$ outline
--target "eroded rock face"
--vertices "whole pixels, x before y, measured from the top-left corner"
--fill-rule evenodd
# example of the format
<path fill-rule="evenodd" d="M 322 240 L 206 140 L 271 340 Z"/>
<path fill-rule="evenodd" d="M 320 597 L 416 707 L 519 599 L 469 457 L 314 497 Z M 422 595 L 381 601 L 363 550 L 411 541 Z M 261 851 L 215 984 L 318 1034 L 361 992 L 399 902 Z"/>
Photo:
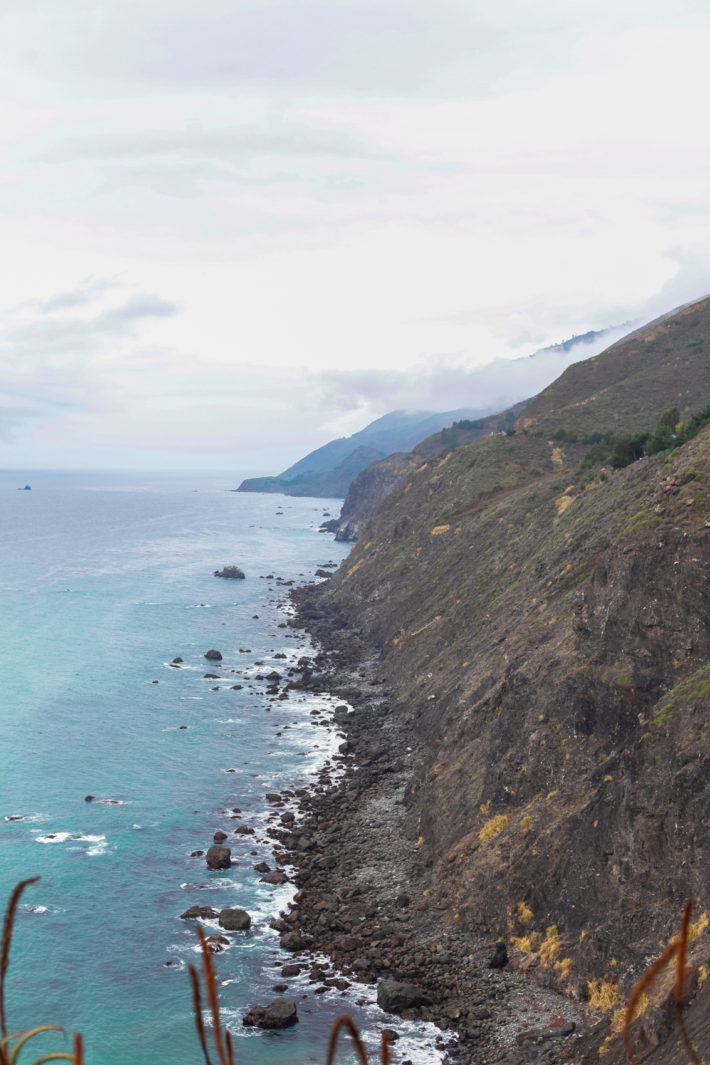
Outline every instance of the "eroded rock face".
<path fill-rule="evenodd" d="M 267 1029 L 283 1029 L 295 1025 L 299 1019 L 297 1013 L 296 1003 L 290 999 L 279 997 L 267 1006 L 253 1006 L 243 1019 L 243 1025 Z"/>
<path fill-rule="evenodd" d="M 356 540 L 362 527 L 378 505 L 389 495 L 391 491 L 417 467 L 421 461 L 416 455 L 408 453 L 396 453 L 380 461 L 374 462 L 362 471 L 351 483 L 338 519 L 331 519 L 320 526 L 326 531 L 334 532 L 336 541 L 352 541 Z M 331 576 L 323 570 L 317 570 L 316 576 Z"/>
<path fill-rule="evenodd" d="M 251 918 L 248 912 L 239 908 L 225 908 L 219 914 L 219 923 L 222 928 L 229 931 L 237 931 L 248 930 L 251 926 Z"/>
<path fill-rule="evenodd" d="M 215 570 L 213 573 L 214 576 L 228 579 L 245 579 L 245 574 L 241 568 L 235 565 L 224 566 L 223 570 Z"/>
<path fill-rule="evenodd" d="M 229 869 L 231 866 L 231 852 L 230 848 L 215 844 L 207 850 L 205 857 L 208 867 L 212 869 Z"/>

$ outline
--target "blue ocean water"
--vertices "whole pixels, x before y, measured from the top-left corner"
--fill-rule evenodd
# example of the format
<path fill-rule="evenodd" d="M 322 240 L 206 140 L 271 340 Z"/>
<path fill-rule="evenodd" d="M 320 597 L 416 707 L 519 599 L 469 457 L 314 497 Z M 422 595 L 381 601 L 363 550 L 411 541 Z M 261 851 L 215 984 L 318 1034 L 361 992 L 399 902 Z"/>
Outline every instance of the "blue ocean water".
<path fill-rule="evenodd" d="M 241 1017 L 251 1005 L 270 1001 L 286 957 L 268 923 L 289 900 L 293 887 L 262 885 L 252 866 L 263 859 L 274 865 L 265 831 L 270 810 L 264 793 L 308 785 L 339 741 L 333 728 L 321 723 L 338 700 L 295 692 L 287 702 L 269 699 L 256 675 L 286 668 L 311 648 L 305 636 L 282 626 L 288 608 L 276 579 L 303 581 L 325 562 L 342 560 L 348 549 L 316 531 L 325 511 L 337 513 L 340 502 L 232 493 L 237 477 L 34 473 L 0 473 L 0 600 L 2 604 L 2 652 L 0 662 L 0 907 L 17 881 L 38 874 L 42 880 L 26 891 L 16 925 L 5 999 L 11 1029 L 49 1022 L 83 1032 L 88 1065 L 197 1065 L 202 1059 L 194 1028 L 186 963 L 199 961 L 193 923 L 177 916 L 191 905 L 241 906 L 252 914 L 252 930 L 231 935 L 232 946 L 215 957 L 223 1012 L 234 1034 L 238 1061 L 264 1065 L 324 1060 L 328 1032 L 335 1016 L 348 1011 L 363 1028 L 372 1047 L 386 1018 L 372 1006 L 356 1007 L 363 990 L 314 996 L 304 977 L 290 981 L 289 994 L 298 1000 L 300 1024 L 284 1032 L 266 1033 L 242 1028 Z M 256 833 L 228 840 L 237 866 L 214 872 L 190 852 L 208 847 L 217 828 L 231 833 L 242 822 Z M 432 1061 L 431 1029 L 409 1027 L 397 1055 Z M 211 571 L 233 562 L 246 570 L 246 581 L 216 580 Z M 35 1040 L 35 1053 L 58 1047 L 54 1036 Z M 202 656 L 212 647 L 224 654 L 217 667 Z"/>

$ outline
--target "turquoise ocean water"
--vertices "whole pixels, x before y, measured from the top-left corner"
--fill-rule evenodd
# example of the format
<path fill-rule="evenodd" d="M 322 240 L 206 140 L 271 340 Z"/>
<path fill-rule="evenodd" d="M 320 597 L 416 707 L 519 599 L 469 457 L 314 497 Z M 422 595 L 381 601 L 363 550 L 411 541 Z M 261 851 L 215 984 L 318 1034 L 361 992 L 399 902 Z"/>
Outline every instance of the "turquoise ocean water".
<path fill-rule="evenodd" d="M 337 514 L 340 502 L 230 493 L 238 479 L 223 475 L 185 476 L 0 472 L 0 598 L 2 605 L 0 672 L 0 907 L 19 879 L 42 876 L 25 894 L 15 929 L 5 1000 L 11 1029 L 52 1022 L 84 1033 L 87 1065 L 197 1065 L 202 1059 L 194 1030 L 186 963 L 196 960 L 194 923 L 177 918 L 190 905 L 241 906 L 253 915 L 251 932 L 231 934 L 232 947 L 215 957 L 222 1007 L 236 1040 L 237 1060 L 255 1065 L 323 1061 L 332 1019 L 347 1011 L 361 1024 L 373 1047 L 386 1018 L 373 1005 L 355 1006 L 363 990 L 315 996 L 304 977 L 289 982 L 302 1021 L 286 1032 L 266 1033 L 241 1028 L 241 1017 L 249 1006 L 270 1001 L 286 957 L 267 922 L 287 903 L 293 888 L 263 885 L 251 866 L 263 859 L 274 865 L 264 831 L 269 810 L 264 793 L 308 785 L 339 741 L 333 729 L 317 723 L 337 703 L 332 697 L 295 694 L 287 701 L 274 702 L 254 675 L 279 670 L 311 650 L 307 638 L 284 627 L 284 594 L 273 578 L 302 581 L 328 560 L 341 561 L 348 548 L 317 532 L 325 509 Z M 228 841 L 238 865 L 225 872 L 212 872 L 189 852 L 209 847 L 216 829 L 232 830 L 243 821 L 257 833 Z M 397 1057 L 432 1061 L 431 1029 L 405 1026 Z M 246 581 L 217 580 L 211 571 L 231 563 L 243 566 Z M 35 1053 L 59 1046 L 52 1036 L 35 1040 Z M 225 656 L 217 669 L 202 656 L 212 647 Z M 185 661 L 181 670 L 168 665 L 178 655 Z M 206 672 L 219 673 L 220 681 L 203 679 Z M 234 806 L 242 810 L 239 820 L 229 819 Z"/>

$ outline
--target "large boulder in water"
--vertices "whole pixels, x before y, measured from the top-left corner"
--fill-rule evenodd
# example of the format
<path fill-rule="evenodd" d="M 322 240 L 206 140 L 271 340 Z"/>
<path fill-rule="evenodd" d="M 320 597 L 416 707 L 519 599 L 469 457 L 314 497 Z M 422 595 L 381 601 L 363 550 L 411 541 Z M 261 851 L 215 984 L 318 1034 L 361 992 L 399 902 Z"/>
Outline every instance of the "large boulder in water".
<path fill-rule="evenodd" d="M 245 579 L 245 573 L 237 566 L 233 565 L 229 565 L 220 570 L 213 571 L 213 576 L 230 579 Z"/>
<path fill-rule="evenodd" d="M 273 885 L 281 885 L 287 882 L 289 878 L 283 870 L 278 869 L 273 871 L 268 872 L 260 878 L 260 882 Z"/>
<path fill-rule="evenodd" d="M 390 980 L 381 980 L 377 990 L 377 1003 L 385 1012 L 400 1013 L 404 1010 L 414 1008 L 421 1005 L 431 1005 L 431 999 L 419 988 L 414 984 Z"/>
<path fill-rule="evenodd" d="M 248 912 L 242 909 L 236 908 L 224 908 L 219 915 L 219 923 L 221 927 L 228 931 L 246 930 L 250 928 L 251 924 L 251 918 Z"/>
<path fill-rule="evenodd" d="M 205 856 L 206 862 L 209 868 L 214 869 L 229 869 L 231 866 L 231 852 L 230 848 L 215 844 L 208 849 Z"/>
<path fill-rule="evenodd" d="M 216 661 L 222 661 L 222 656 L 221 652 L 215 649 L 209 649 L 204 655 L 205 659 Z"/>
<path fill-rule="evenodd" d="M 265 1029 L 281 1029 L 289 1027 L 297 1023 L 299 1019 L 297 1013 L 296 1002 L 279 996 L 268 1006 L 253 1006 L 244 1017 L 242 1022 L 244 1026 L 252 1026 Z"/>

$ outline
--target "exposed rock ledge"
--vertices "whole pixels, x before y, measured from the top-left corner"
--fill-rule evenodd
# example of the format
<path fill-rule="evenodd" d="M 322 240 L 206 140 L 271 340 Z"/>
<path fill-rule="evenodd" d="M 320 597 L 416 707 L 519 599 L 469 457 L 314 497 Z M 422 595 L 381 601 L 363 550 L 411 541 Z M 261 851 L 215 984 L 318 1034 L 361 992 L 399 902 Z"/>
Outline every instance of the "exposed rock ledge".
<path fill-rule="evenodd" d="M 334 532 L 336 541 L 348 542 L 356 540 L 362 527 L 379 503 L 387 497 L 397 484 L 405 478 L 422 462 L 414 453 L 397 453 L 373 463 L 360 472 L 350 485 L 339 518 L 324 522 L 321 528 L 326 531 Z"/>

